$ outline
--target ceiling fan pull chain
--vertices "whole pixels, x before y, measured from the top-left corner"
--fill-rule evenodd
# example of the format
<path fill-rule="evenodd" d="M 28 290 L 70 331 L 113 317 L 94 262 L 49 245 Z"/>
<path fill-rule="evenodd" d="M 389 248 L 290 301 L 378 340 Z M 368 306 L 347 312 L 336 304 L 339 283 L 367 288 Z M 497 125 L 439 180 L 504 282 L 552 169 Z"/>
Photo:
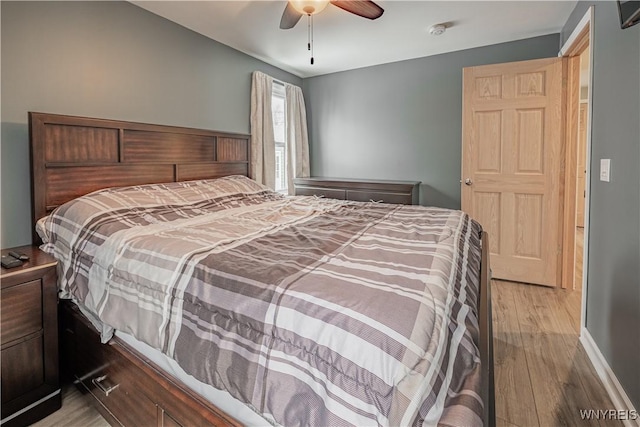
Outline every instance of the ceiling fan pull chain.
<path fill-rule="evenodd" d="M 308 27 L 308 44 L 307 42 L 308 51 L 311 51 L 311 15 L 307 15 Z"/>
<path fill-rule="evenodd" d="M 308 27 L 308 39 L 307 48 L 309 52 L 310 50 L 311 55 L 310 62 L 312 66 L 314 63 L 313 42 L 313 14 L 311 13 L 307 13 Z"/>
<path fill-rule="evenodd" d="M 313 36 L 313 15 L 310 15 L 311 25 L 310 47 L 311 53 L 311 57 L 310 62 L 312 66 L 314 64 L 314 60 L 313 43 L 314 43 Z"/>

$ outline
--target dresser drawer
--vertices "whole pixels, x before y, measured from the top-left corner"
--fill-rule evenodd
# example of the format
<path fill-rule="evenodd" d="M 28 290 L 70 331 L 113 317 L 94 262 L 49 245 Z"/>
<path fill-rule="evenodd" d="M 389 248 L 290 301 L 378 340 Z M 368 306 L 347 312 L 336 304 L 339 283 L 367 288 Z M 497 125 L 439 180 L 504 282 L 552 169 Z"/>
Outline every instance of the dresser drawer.
<path fill-rule="evenodd" d="M 412 204 L 412 194 L 389 193 L 376 191 L 358 190 L 347 190 L 347 200 L 366 202 L 370 201 L 394 204 L 405 204 L 409 205 Z"/>
<path fill-rule="evenodd" d="M 320 188 L 314 187 L 296 187 L 295 191 L 295 195 L 304 196 L 314 196 L 323 197 L 341 200 L 346 200 L 346 191 L 339 189 Z"/>
<path fill-rule="evenodd" d="M 316 195 L 330 198 L 363 202 L 375 201 L 385 203 L 415 205 L 419 202 L 419 181 L 402 181 L 372 180 L 310 177 L 308 178 L 294 178 L 295 195 Z"/>
<path fill-rule="evenodd" d="M 14 340 L 39 331 L 43 328 L 42 299 L 42 281 L 38 279 L 13 286 L 2 290 L 1 295 L 1 313 L 0 341 L 3 345 Z"/>

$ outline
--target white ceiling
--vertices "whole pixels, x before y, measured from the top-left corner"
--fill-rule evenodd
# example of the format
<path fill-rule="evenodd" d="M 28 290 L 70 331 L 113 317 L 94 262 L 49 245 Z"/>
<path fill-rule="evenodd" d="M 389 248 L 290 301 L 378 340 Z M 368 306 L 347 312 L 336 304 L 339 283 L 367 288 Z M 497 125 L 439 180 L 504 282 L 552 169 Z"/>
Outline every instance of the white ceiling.
<path fill-rule="evenodd" d="M 576 1 L 407 1 L 379 0 L 375 2 L 386 10 L 380 19 L 372 21 L 356 16 L 331 5 L 314 17 L 314 47 L 315 65 L 310 65 L 310 55 L 307 49 L 307 20 L 304 16 L 292 30 L 279 30 L 279 23 L 286 1 L 131 1 L 138 6 L 229 46 L 301 77 L 306 77 L 471 48 L 559 32 L 575 6 Z M 450 23 L 451 27 L 441 36 L 430 36 L 428 28 L 437 23 Z"/>

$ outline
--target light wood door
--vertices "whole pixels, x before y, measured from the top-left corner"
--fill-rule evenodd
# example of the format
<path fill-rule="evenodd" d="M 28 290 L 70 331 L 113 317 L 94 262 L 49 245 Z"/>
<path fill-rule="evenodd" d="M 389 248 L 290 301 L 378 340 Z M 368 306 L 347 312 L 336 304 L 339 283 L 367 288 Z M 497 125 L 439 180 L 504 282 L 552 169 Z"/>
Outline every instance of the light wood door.
<path fill-rule="evenodd" d="M 576 220 L 576 225 L 579 227 L 584 227 L 585 207 L 586 172 L 586 148 L 587 140 L 586 136 L 588 104 L 583 102 L 584 103 L 580 103 L 579 114 L 578 139 L 578 157 L 576 179 L 577 179 L 576 192 L 576 207 L 577 211 Z"/>
<path fill-rule="evenodd" d="M 562 239 L 561 170 L 563 155 L 563 62 L 562 57 L 465 68 L 463 75 L 463 133 L 462 156 L 462 209 L 478 220 L 490 235 L 491 267 L 494 278 L 552 286 L 559 285 L 561 274 L 561 249 Z"/>

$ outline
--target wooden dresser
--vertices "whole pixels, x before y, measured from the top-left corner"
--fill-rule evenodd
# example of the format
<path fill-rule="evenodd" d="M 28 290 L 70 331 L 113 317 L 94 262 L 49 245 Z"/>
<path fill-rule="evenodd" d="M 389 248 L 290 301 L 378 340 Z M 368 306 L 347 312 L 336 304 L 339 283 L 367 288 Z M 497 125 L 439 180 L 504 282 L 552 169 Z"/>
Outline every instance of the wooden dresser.
<path fill-rule="evenodd" d="M 6 255 L 10 250 L 26 254 L 30 258 L 21 266 L 8 269 L 2 268 L 0 273 L 1 289 L 1 319 L 0 338 L 2 366 L 1 371 L 1 414 L 3 427 L 28 425 L 48 415 L 61 407 L 61 398 L 59 382 L 56 260 L 32 245 L 3 250 L 1 255 Z"/>
<path fill-rule="evenodd" d="M 419 201 L 419 189 L 420 181 L 398 181 L 354 179 L 312 177 L 308 178 L 294 178 L 295 195 L 313 195 L 343 200 L 362 201 L 366 202 L 371 201 L 396 204 L 416 205 Z"/>

